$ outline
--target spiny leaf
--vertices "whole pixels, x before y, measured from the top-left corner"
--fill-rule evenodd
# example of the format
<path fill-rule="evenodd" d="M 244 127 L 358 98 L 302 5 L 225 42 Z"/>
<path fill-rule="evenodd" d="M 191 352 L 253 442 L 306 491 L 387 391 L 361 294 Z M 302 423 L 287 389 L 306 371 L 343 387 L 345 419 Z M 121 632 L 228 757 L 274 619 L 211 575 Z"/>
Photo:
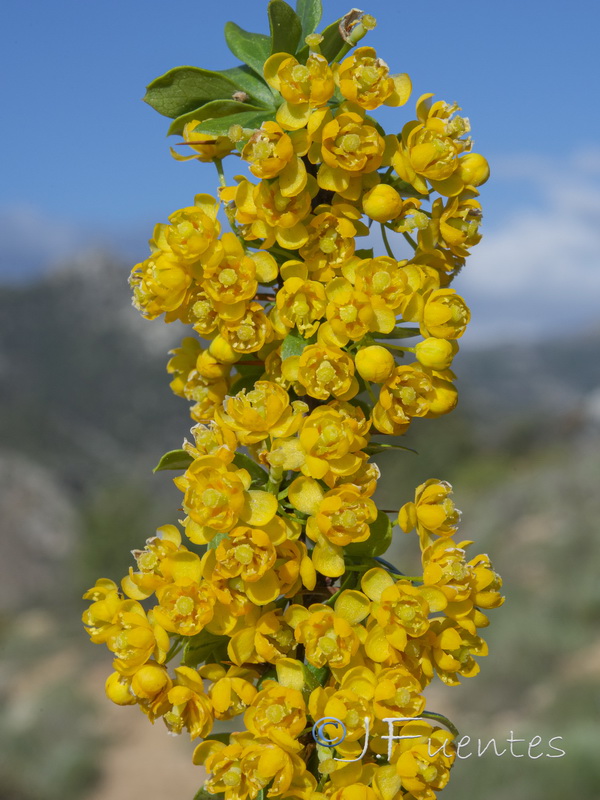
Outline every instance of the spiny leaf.
<path fill-rule="evenodd" d="M 189 638 L 184 648 L 182 661 L 182 665 L 187 666 L 194 667 L 202 663 L 214 661 L 219 661 L 226 656 L 226 650 L 229 637 L 213 634 L 204 629 L 198 634 Z"/>

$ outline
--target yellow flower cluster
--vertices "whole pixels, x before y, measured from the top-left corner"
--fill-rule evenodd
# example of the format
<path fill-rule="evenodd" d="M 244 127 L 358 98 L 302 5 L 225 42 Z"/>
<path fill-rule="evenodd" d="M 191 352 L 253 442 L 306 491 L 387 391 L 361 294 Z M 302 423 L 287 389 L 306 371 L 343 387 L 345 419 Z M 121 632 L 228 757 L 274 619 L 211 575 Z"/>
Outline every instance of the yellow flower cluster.
<path fill-rule="evenodd" d="M 379 437 L 404 435 L 414 418 L 440 416 L 454 409 L 458 398 L 451 365 L 471 313 L 450 283 L 479 239 L 477 187 L 489 177 L 485 158 L 470 152 L 469 125 L 455 107 L 423 95 L 400 136 L 386 133 L 369 114 L 382 105 L 401 107 L 412 92 L 408 75 L 394 74 L 370 46 L 348 52 L 373 21 L 354 12 L 342 21 L 347 43 L 340 57 L 326 58 L 319 46 L 324 37 L 308 35 L 306 51 L 273 53 L 264 64 L 264 89 L 278 100 L 272 116 L 250 130 L 234 124 L 228 135 L 210 136 L 196 120 L 184 124 L 183 137 L 197 160 L 216 163 L 221 180 L 220 199 L 203 194 L 154 229 L 149 258 L 134 268 L 131 278 L 135 306 L 149 319 L 184 322 L 198 335 L 186 337 L 167 363 L 174 393 L 192 402 L 193 439 L 163 458 L 158 468 L 181 470 L 173 482 L 181 493 L 182 529 L 166 524 L 134 555 L 136 563 L 119 585 L 104 578 L 84 595 L 92 603 L 82 618 L 94 643 L 105 643 L 115 658 L 106 693 L 118 705 L 138 705 L 152 722 L 161 718 L 169 731 L 200 739 L 193 760 L 207 769 L 206 792 L 231 800 L 273 797 L 306 800 L 433 800 L 447 782 L 454 757 L 453 738 L 425 708 L 424 688 L 436 677 L 450 686 L 476 674 L 487 647 L 477 632 L 489 622 L 484 612 L 502 604 L 501 581 L 486 555 L 466 556 L 470 543 L 454 539 L 460 518 L 448 483 L 429 479 L 400 510 L 396 522 L 405 533 L 416 531 L 422 555 L 422 575 L 406 576 L 381 557 L 391 542 L 393 522 L 373 501 L 380 469 L 369 459 L 384 445 Z M 345 737 L 328 747 L 310 731 L 327 717 L 343 722 Z M 235 150 L 252 174 L 228 185 L 221 160 Z M 214 721 L 242 717 L 245 730 L 210 739 Z M 355 244 L 380 225 L 385 255 Z M 394 731 L 405 736 L 387 751 L 388 718 L 410 718 Z M 394 255 L 389 237 L 409 248 L 400 259 Z M 221 233 L 220 207 L 228 218 L 232 232 Z M 413 346 L 392 343 L 417 338 Z"/>

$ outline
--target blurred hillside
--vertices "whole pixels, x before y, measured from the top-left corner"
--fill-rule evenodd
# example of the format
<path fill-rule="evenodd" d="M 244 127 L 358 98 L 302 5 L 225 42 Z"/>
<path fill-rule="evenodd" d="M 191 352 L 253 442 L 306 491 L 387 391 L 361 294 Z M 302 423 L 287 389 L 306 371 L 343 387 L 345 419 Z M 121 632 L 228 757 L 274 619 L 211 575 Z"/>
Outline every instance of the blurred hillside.
<path fill-rule="evenodd" d="M 124 756 L 115 760 L 115 742 L 123 747 L 133 736 L 126 719 L 149 728 L 143 751 L 132 751 L 128 770 L 157 776 L 172 769 L 163 761 L 174 748 L 159 725 L 152 729 L 131 709 L 112 709 L 101 697 L 102 676 L 110 671 L 108 658 L 90 645 L 80 628 L 81 592 L 100 575 L 117 579 L 128 569 L 130 548 L 141 545 L 157 526 L 176 519 L 179 497 L 168 476 L 150 473 L 162 452 L 179 446 L 189 427 L 186 404 L 169 392 L 164 357 L 183 332 L 160 322 L 147 323 L 131 307 L 125 269 L 98 254 L 29 286 L 0 288 L 0 525 L 4 557 L 0 562 L 0 697 L 6 701 L 0 719 L 0 800 L 75 800 L 102 794 L 118 800 L 114 786 L 125 780 Z M 565 758 L 533 760 L 488 756 L 459 763 L 444 798 L 484 797 L 488 800 L 562 800 L 567 793 L 591 800 L 600 794 L 600 771 L 590 736 L 600 707 L 600 601 L 598 520 L 600 516 L 600 372 L 600 328 L 585 335 L 532 345 L 461 352 L 455 363 L 461 399 L 458 411 L 443 419 L 416 421 L 403 442 L 421 453 L 380 456 L 383 476 L 377 498 L 385 508 L 398 508 L 427 477 L 451 480 L 464 515 L 460 538 L 474 540 L 473 553 L 488 552 L 505 580 L 507 605 L 490 615 L 490 659 L 482 659 L 482 675 L 453 690 L 432 690 L 428 707 L 450 714 L 462 732 L 476 736 L 564 736 Z M 399 534 L 390 559 L 406 564 L 416 557 L 411 539 Z M 169 795 L 185 800 L 196 780 L 191 762 L 180 792 L 173 783 Z M 160 785 L 149 778 L 144 800 L 163 800 Z M 41 750 L 43 758 L 32 772 L 30 758 Z M 118 716 L 118 741 L 107 729 Z M 132 781 L 129 796 L 140 796 Z"/>

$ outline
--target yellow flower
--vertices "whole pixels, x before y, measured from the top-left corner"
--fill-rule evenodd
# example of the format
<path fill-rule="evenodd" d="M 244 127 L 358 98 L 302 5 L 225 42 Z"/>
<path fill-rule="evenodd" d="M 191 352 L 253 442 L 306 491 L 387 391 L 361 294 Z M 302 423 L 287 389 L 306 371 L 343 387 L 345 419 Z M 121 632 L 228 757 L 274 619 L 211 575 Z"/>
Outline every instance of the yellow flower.
<path fill-rule="evenodd" d="M 183 509 L 198 526 L 209 528 L 213 531 L 228 531 L 237 523 L 246 500 L 245 491 L 250 486 L 250 479 L 247 472 L 227 465 L 219 458 L 212 456 L 203 456 L 194 461 L 183 476 L 174 479 L 174 483 L 184 494 Z M 194 528 L 187 526 L 186 533 L 196 542 L 196 537 L 192 538 Z"/>
<path fill-rule="evenodd" d="M 363 462 L 361 451 L 367 444 L 367 436 L 370 425 L 362 410 L 347 403 L 336 402 L 316 408 L 306 419 L 300 433 L 300 443 L 306 455 L 302 470 L 303 474 L 318 479 L 322 479 L 332 488 L 338 478 L 352 474 L 360 468 Z"/>
<path fill-rule="evenodd" d="M 171 314 L 171 320 L 177 318 L 177 311 L 184 307 L 188 299 L 194 278 L 188 269 L 169 255 L 160 252 L 134 267 L 130 276 L 129 283 L 133 291 L 133 305 L 148 319 L 155 319 L 163 313 Z"/>
<path fill-rule="evenodd" d="M 307 226 L 308 232 L 308 241 L 300 248 L 299 253 L 312 277 L 318 280 L 329 280 L 335 276 L 335 271 L 340 269 L 355 253 L 355 237 L 366 235 L 369 229 L 360 221 L 360 211 L 348 203 L 337 203 L 333 206 L 321 205 L 314 210 L 314 214 Z"/>
<path fill-rule="evenodd" d="M 403 666 L 399 666 L 386 669 L 377 674 L 373 708 L 376 716 L 382 720 L 388 717 L 404 717 L 419 716 L 425 707 L 425 697 L 421 694 L 422 690 L 420 682 Z"/>
<path fill-rule="evenodd" d="M 257 381 L 251 391 L 243 390 L 236 395 L 225 400 L 222 408 L 216 411 L 216 420 L 219 425 L 234 431 L 240 443 L 246 445 L 261 441 L 269 437 L 286 437 L 294 435 L 299 429 L 303 420 L 302 414 L 309 409 L 302 401 L 290 402 L 288 393 L 280 386 L 269 381 Z"/>
<path fill-rule="evenodd" d="M 200 423 L 193 426 L 191 432 L 194 438 L 194 445 L 184 440 L 183 449 L 195 459 L 208 455 L 217 457 L 227 464 L 234 460 L 237 445 L 237 438 L 230 428 L 217 425 L 213 420 L 207 424 Z"/>
<path fill-rule="evenodd" d="M 392 435 L 401 435 L 406 431 L 413 417 L 422 417 L 427 415 L 434 396 L 434 389 L 430 377 L 424 372 L 411 365 L 397 367 L 390 378 L 384 383 L 381 389 L 378 401 L 373 411 L 373 423 L 379 431 Z"/>
<path fill-rule="evenodd" d="M 430 632 L 432 637 L 431 650 L 432 663 L 440 680 L 447 685 L 455 686 L 460 684 L 460 677 L 473 677 L 479 673 L 480 667 L 472 656 L 484 657 L 489 653 L 486 643 L 479 637 L 467 631 L 451 619 L 433 619 Z"/>
<path fill-rule="evenodd" d="M 217 218 L 219 205 L 213 196 L 203 194 L 195 196 L 195 205 L 178 210 L 169 217 L 169 224 L 159 224 L 155 226 L 153 237 L 150 241 L 151 249 L 169 255 L 181 265 L 187 267 L 193 267 L 198 264 L 204 266 L 210 266 L 219 261 L 222 253 L 218 238 L 220 231 L 220 224 Z"/>
<path fill-rule="evenodd" d="M 306 706 L 301 692 L 297 689 L 284 686 L 273 680 L 268 680 L 263 684 L 263 688 L 256 696 L 244 715 L 244 723 L 248 731 L 259 737 L 264 737 L 284 746 L 289 745 L 290 741 L 298 737 L 306 727 Z"/>
<path fill-rule="evenodd" d="M 230 154 L 235 148 L 234 143 L 226 136 L 213 136 L 194 131 L 202 123 L 197 120 L 193 120 L 185 124 L 182 134 L 184 141 L 195 154 L 184 156 L 179 155 L 172 147 L 170 151 L 172 156 L 179 161 L 185 161 L 196 159 L 202 162 L 210 162 L 216 159 L 220 159 Z"/>
<path fill-rule="evenodd" d="M 119 630 L 114 632 L 107 640 L 107 647 L 115 656 L 113 663 L 113 668 L 123 675 L 133 675 L 152 655 L 160 663 L 164 661 L 170 646 L 169 638 L 165 630 L 153 622 L 152 618 L 148 618 L 142 606 L 138 602 L 131 600 L 123 604 L 118 616 Z"/>
<path fill-rule="evenodd" d="M 447 731 L 432 726 L 422 721 L 413 721 L 405 724 L 397 730 L 397 735 L 419 738 L 405 738 L 396 743 L 391 759 L 402 782 L 402 787 L 416 800 L 435 800 L 435 793 L 445 787 L 448 783 L 450 770 L 455 758 L 455 752 L 452 743 L 453 736 Z"/>
<path fill-rule="evenodd" d="M 358 489 L 350 484 L 342 484 L 324 494 L 317 507 L 307 521 L 306 534 L 316 542 L 320 535 L 325 536 L 334 545 L 345 546 L 353 542 L 365 541 L 371 535 L 369 526 L 377 517 L 377 507 L 373 501 L 363 496 Z"/>
<path fill-rule="evenodd" d="M 262 246 L 267 251 L 276 241 L 282 247 L 293 250 L 301 247 L 308 241 L 308 233 L 304 221 L 311 212 L 311 198 L 315 191 L 314 179 L 308 179 L 306 188 L 292 196 L 285 196 L 286 185 L 281 183 L 281 177 L 270 181 L 262 181 L 256 186 L 243 178 L 235 192 L 236 219 L 241 224 L 245 239 L 264 239 Z"/>
<path fill-rule="evenodd" d="M 192 636 L 200 632 L 214 616 L 215 592 L 212 586 L 206 581 L 199 583 L 191 581 L 183 583 L 173 583 L 157 589 L 156 596 L 159 604 L 153 610 L 155 620 L 165 629 L 170 632 L 185 636 Z"/>
<path fill-rule="evenodd" d="M 172 732 L 178 734 L 186 727 L 192 740 L 200 737 L 204 738 L 209 735 L 213 725 L 213 718 L 212 707 L 209 699 L 204 692 L 202 680 L 197 671 L 188 667 L 182 666 L 175 669 L 176 681 L 168 693 L 168 699 L 173 707 L 163 717 L 166 726 Z"/>
<path fill-rule="evenodd" d="M 444 339 L 457 339 L 463 335 L 470 320 L 470 312 L 464 300 L 457 294 L 455 290 L 446 288 L 433 291 L 426 300 L 421 327 L 422 336 L 432 336 Z"/>
<path fill-rule="evenodd" d="M 201 336 L 206 338 L 210 334 L 214 332 L 217 327 L 219 316 L 214 304 L 211 299 L 201 287 L 196 287 L 189 297 L 189 309 L 188 318 L 186 322 L 193 325 L 193 329 Z"/>
<path fill-rule="evenodd" d="M 504 597 L 499 593 L 502 586 L 502 579 L 493 569 L 488 555 L 480 554 L 469 562 L 469 566 L 474 570 L 475 580 L 475 585 L 472 597 L 474 604 L 479 607 L 487 609 L 496 608 L 504 603 Z"/>
<path fill-rule="evenodd" d="M 445 598 L 441 591 L 431 588 L 426 590 L 413 586 L 410 582 L 403 580 L 395 581 L 385 570 L 374 568 L 365 573 L 361 581 L 362 590 L 373 601 L 365 648 L 367 655 L 376 662 L 383 662 L 390 658 L 397 658 L 397 652 L 405 651 L 408 641 L 408 637 L 415 638 L 425 633 L 429 627 L 429 612 L 445 605 Z"/>
<path fill-rule="evenodd" d="M 271 325 L 259 302 L 252 302 L 247 307 L 243 315 L 237 320 L 226 322 L 220 326 L 220 334 L 236 353 L 253 353 L 259 350 L 272 339 L 273 334 Z"/>
<path fill-rule="evenodd" d="M 409 274 L 404 267 L 407 262 L 398 262 L 394 259 L 384 256 L 352 263 L 344 271 L 346 277 L 354 283 L 357 290 L 361 291 L 374 301 L 398 313 L 403 303 L 412 291 L 409 280 Z"/>
<path fill-rule="evenodd" d="M 336 746 L 336 753 L 345 759 L 359 756 L 364 746 L 357 741 L 365 736 L 365 720 L 367 718 L 371 731 L 374 719 L 372 702 L 372 692 L 364 691 L 367 687 L 372 690 L 372 686 L 368 684 L 359 686 L 356 691 L 344 681 L 341 688 L 329 687 L 324 689 L 320 687 L 312 691 L 309 701 L 309 709 L 312 718 L 316 720 L 328 717 L 332 717 L 342 722 L 346 729 L 346 736 L 342 743 Z M 333 725 L 325 725 L 323 732 L 326 737 L 335 741 L 340 729 Z"/>
<path fill-rule="evenodd" d="M 272 539 L 266 531 L 245 526 L 233 528 L 226 539 L 222 540 L 217 547 L 214 555 L 215 567 L 222 576 L 229 578 L 240 577 L 246 582 L 252 582 L 259 581 L 275 563 L 276 551 Z M 205 572 L 206 577 L 210 576 Z"/>
<path fill-rule="evenodd" d="M 409 76 L 405 74 L 390 76 L 388 66 L 382 59 L 378 58 L 374 49 L 370 47 L 360 47 L 340 64 L 334 65 L 334 78 L 342 94 L 347 100 L 351 101 L 368 110 L 372 110 L 384 104 L 391 106 L 401 106 L 408 101 L 411 91 L 411 82 Z"/>
<path fill-rule="evenodd" d="M 133 600 L 140 600 L 147 598 L 159 587 L 170 581 L 162 572 L 162 562 L 168 556 L 177 552 L 186 550 L 181 544 L 181 535 L 174 525 L 166 525 L 156 530 L 157 535 L 148 539 L 144 549 L 131 551 L 139 568 L 135 573 L 130 566 L 128 577 L 123 578 L 121 583 L 124 593 Z"/>
<path fill-rule="evenodd" d="M 207 790 L 213 794 L 224 793 L 225 800 L 243 800 L 255 798 L 259 792 L 271 784 L 269 795 L 281 795 L 288 789 L 294 779 L 304 774 L 306 768 L 300 758 L 293 752 L 289 752 L 268 739 L 254 737 L 250 732 L 232 733 L 228 746 L 219 741 L 207 740 L 196 747 L 193 758 L 194 764 L 203 764 L 209 776 L 205 785 Z"/>
<path fill-rule="evenodd" d="M 377 298 L 370 298 L 365 293 L 355 290 L 351 283 L 343 277 L 333 279 L 327 284 L 326 289 L 328 303 L 326 312 L 328 321 L 334 334 L 341 343 L 345 343 L 348 339 L 361 340 L 368 331 L 388 333 L 395 327 L 395 313 L 389 309 Z"/>
<path fill-rule="evenodd" d="M 449 198 L 445 204 L 439 197 L 433 202 L 431 216 L 428 225 L 419 231 L 419 246 L 422 251 L 434 251 L 438 247 L 446 247 L 457 257 L 464 260 L 469 254 L 469 248 L 479 243 L 481 236 L 479 232 L 479 227 L 481 220 L 481 204 L 468 192 L 464 192 L 458 196 Z"/>
<path fill-rule="evenodd" d="M 218 312 L 226 319 L 236 319 L 244 313 L 246 304 L 243 302 L 253 297 L 257 290 L 256 268 L 253 260 L 245 255 L 242 245 L 236 236 L 232 233 L 226 233 L 222 235 L 223 255 L 221 261 L 205 270 L 202 286 L 207 295 L 212 301 Z"/>
<path fill-rule="evenodd" d="M 294 653 L 297 645 L 294 636 L 293 629 L 283 616 L 282 610 L 277 609 L 263 614 L 253 625 L 248 625 L 242 630 L 233 635 L 228 646 L 228 656 L 235 664 L 240 665 L 247 663 L 276 663 L 279 659 L 288 657 Z"/>
<path fill-rule="evenodd" d="M 280 92 L 285 101 L 277 113 L 277 122 L 286 129 L 296 130 L 304 127 L 308 121 L 312 108 L 323 106 L 331 99 L 335 88 L 332 71 L 324 57 L 315 53 L 311 53 L 305 65 L 300 64 L 294 57 L 286 53 L 275 53 L 265 62 L 264 69 L 265 78 L 269 85 Z"/>
<path fill-rule="evenodd" d="M 472 146 L 470 140 L 461 138 L 469 129 L 468 119 L 452 116 L 458 108 L 439 101 L 431 105 L 430 99 L 434 95 L 426 94 L 421 96 L 417 102 L 417 120 L 407 123 L 403 128 L 401 141 L 392 161 L 394 167 L 401 179 L 409 183 L 422 193 L 428 194 L 427 181 L 441 195 L 452 197 L 461 193 L 465 187 L 463 176 L 469 180 L 472 176 L 466 164 L 465 169 L 461 174 L 459 155 Z M 476 175 L 479 169 L 472 170 Z"/>
<path fill-rule="evenodd" d="M 120 629 L 119 616 L 120 611 L 128 602 L 119 593 L 117 584 L 108 579 L 99 579 L 94 586 L 83 595 L 83 599 L 92 600 L 91 606 L 82 614 L 82 619 L 92 643 L 104 643 L 112 636 L 118 633 Z"/>
<path fill-rule="evenodd" d="M 257 691 L 253 683 L 259 678 L 259 673 L 253 670 L 236 666 L 229 667 L 227 670 L 220 664 L 213 663 L 200 666 L 197 671 L 201 677 L 212 681 L 208 691 L 215 718 L 222 720 L 228 720 L 243 713 L 256 697 Z"/>
<path fill-rule="evenodd" d="M 356 368 L 362 378 L 369 382 L 382 383 L 386 381 L 391 375 L 396 366 L 394 357 L 390 351 L 384 347 L 379 345 L 374 345 L 361 348 L 356 352 L 355 361 Z"/>
<path fill-rule="evenodd" d="M 276 294 L 276 305 L 279 318 L 288 328 L 296 327 L 302 336 L 309 339 L 319 327 L 321 319 L 325 316 L 326 302 L 325 290 L 321 283 L 311 280 L 304 280 L 299 277 L 291 277 L 284 281 L 283 286 Z"/>
<path fill-rule="evenodd" d="M 305 155 L 308 149 L 308 140 L 305 132 L 295 132 L 291 134 L 285 133 L 278 123 L 270 121 L 264 121 L 260 129 L 255 131 L 242 151 L 242 158 L 251 163 L 250 170 L 254 176 L 260 179 L 272 179 L 280 175 L 281 192 L 285 196 L 294 196 L 305 188 L 307 181 L 306 169 L 300 156 Z"/>
<path fill-rule="evenodd" d="M 307 661 L 314 666 L 319 667 L 327 665 L 333 668 L 339 668 L 347 666 L 359 648 L 360 641 L 353 625 L 346 619 L 327 606 L 315 604 L 306 609 L 300 606 L 290 606 L 286 612 L 286 617 L 296 614 L 299 620 L 295 627 L 295 639 L 305 647 Z M 339 609 L 339 598 L 335 605 Z"/>
<path fill-rule="evenodd" d="M 317 175 L 317 181 L 320 188 L 338 193 L 349 200 L 357 200 L 362 186 L 362 175 L 373 172 L 382 165 L 386 143 L 375 128 L 365 123 L 363 117 L 359 113 L 341 111 L 336 117 L 325 124 L 322 134 L 321 156 L 323 163 L 319 168 Z"/>
<path fill-rule="evenodd" d="M 342 400 L 347 400 L 355 396 L 358 391 L 358 383 L 354 375 L 354 363 L 348 354 L 338 348 L 316 344 L 305 347 L 301 355 L 284 361 L 283 372 L 286 377 L 299 381 L 311 397 L 324 400 L 332 396 Z M 291 372 L 297 363 L 297 372 Z"/>
<path fill-rule="evenodd" d="M 430 479 L 416 488 L 414 502 L 407 503 L 399 510 L 398 523 L 402 530 L 407 533 L 416 528 L 421 540 L 423 548 L 428 545 L 434 535 L 450 538 L 456 532 L 461 514 L 451 499 L 452 487 L 448 482 L 435 479 Z"/>

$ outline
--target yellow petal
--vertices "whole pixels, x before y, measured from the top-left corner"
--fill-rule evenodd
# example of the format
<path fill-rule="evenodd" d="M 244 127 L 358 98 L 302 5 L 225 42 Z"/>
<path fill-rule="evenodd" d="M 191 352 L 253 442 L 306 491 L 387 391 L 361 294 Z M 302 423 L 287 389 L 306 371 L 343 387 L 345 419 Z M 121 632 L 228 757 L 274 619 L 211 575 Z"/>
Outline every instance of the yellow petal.
<path fill-rule="evenodd" d="M 278 274 L 278 266 L 276 261 L 271 254 L 265 251 L 259 251 L 250 256 L 256 265 L 256 277 L 259 282 L 264 283 L 270 282 L 276 279 Z"/>
<path fill-rule="evenodd" d="M 247 524 L 253 526 L 260 526 L 268 524 L 274 517 L 277 511 L 278 505 L 276 497 L 271 493 L 260 490 L 251 490 L 246 492 L 245 503 L 240 514 L 240 519 Z"/>
<path fill-rule="evenodd" d="M 318 572 L 328 577 L 338 577 L 344 574 L 345 567 L 342 548 L 332 544 L 322 536 L 313 550 L 312 555 L 313 562 L 315 567 Z"/>
<path fill-rule="evenodd" d="M 387 571 L 379 568 L 373 568 L 364 574 L 361 581 L 361 587 L 364 592 L 372 601 L 379 602 L 383 591 L 394 584 L 394 580 Z"/>
<path fill-rule="evenodd" d="M 334 609 L 337 614 L 353 625 L 360 623 L 369 613 L 371 604 L 368 598 L 361 592 L 354 590 L 346 590 L 341 593 L 335 602 Z"/>
<path fill-rule="evenodd" d="M 276 119 L 282 128 L 294 131 L 305 127 L 311 115 L 310 103 L 292 104 L 285 101 L 279 108 L 276 114 Z"/>
<path fill-rule="evenodd" d="M 323 490 L 316 480 L 312 478 L 304 476 L 300 476 L 293 481 L 288 490 L 288 498 L 294 507 L 300 512 L 313 515 L 317 513 L 318 508 L 324 494 Z"/>
<path fill-rule="evenodd" d="M 287 688 L 295 689 L 301 691 L 304 687 L 305 680 L 304 675 L 304 667 L 303 663 L 295 659 L 289 658 L 282 658 L 277 661 L 276 665 L 277 679 L 279 683 Z"/>

